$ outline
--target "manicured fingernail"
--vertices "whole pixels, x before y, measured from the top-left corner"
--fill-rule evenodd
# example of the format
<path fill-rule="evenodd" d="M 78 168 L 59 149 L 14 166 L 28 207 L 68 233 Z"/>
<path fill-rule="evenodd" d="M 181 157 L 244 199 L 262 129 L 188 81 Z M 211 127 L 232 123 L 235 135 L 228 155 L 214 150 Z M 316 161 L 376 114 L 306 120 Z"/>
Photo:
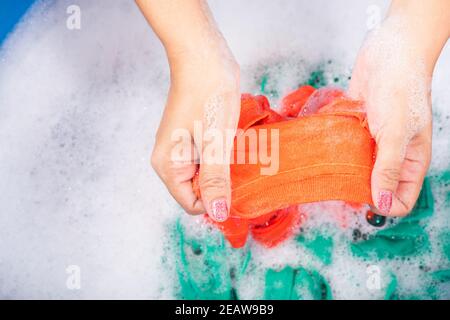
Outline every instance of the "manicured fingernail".
<path fill-rule="evenodd" d="M 224 199 L 216 199 L 211 202 L 211 214 L 213 219 L 219 222 L 221 222 L 225 221 L 228 217 L 227 201 Z"/>
<path fill-rule="evenodd" d="M 392 192 L 383 190 L 379 192 L 379 194 L 377 206 L 378 210 L 383 214 L 389 214 L 392 204 Z"/>
<path fill-rule="evenodd" d="M 386 217 L 381 215 L 376 214 L 369 210 L 366 215 L 366 219 L 369 224 L 376 227 L 381 227 L 385 224 L 386 220 Z"/>

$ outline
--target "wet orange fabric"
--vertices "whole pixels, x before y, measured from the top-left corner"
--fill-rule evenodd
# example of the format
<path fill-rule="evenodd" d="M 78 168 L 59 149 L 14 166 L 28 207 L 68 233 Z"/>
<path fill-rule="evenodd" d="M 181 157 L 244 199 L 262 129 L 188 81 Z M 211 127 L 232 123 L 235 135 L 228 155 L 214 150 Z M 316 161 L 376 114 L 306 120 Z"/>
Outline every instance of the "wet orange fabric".
<path fill-rule="evenodd" d="M 242 95 L 239 128 L 244 130 L 253 129 L 258 137 L 266 131 L 268 156 L 275 154 L 271 148 L 271 129 L 277 129 L 279 134 L 279 144 L 278 171 L 272 175 L 261 175 L 261 169 L 268 167 L 267 163 L 263 163 L 258 159 L 257 164 L 231 164 L 232 199 L 229 219 L 223 223 L 215 223 L 234 247 L 243 247 L 250 231 L 255 240 L 269 247 L 276 245 L 288 237 L 301 220 L 301 215 L 296 205 L 304 203 L 328 200 L 341 200 L 354 203 L 371 203 L 370 179 L 373 163 L 375 144 L 368 130 L 360 102 L 350 100 L 333 91 L 333 99 L 331 103 L 328 92 L 322 101 L 308 101 L 316 98 L 313 90 L 302 87 L 284 100 L 294 105 L 288 114 L 293 116 L 300 114 L 296 119 L 283 116 L 271 109 L 266 98 L 262 96 Z M 309 115 L 302 110 L 307 104 L 314 105 L 315 113 Z M 249 141 L 245 145 L 245 156 L 249 159 Z M 237 139 L 235 139 L 234 162 L 238 154 Z M 265 146 L 258 138 L 258 151 Z M 296 96 L 303 100 L 299 104 L 295 100 Z M 305 100 L 305 92 L 311 96 Z M 198 184 L 194 182 L 195 188 L 198 192 Z"/>
<path fill-rule="evenodd" d="M 314 87 L 307 85 L 301 87 L 298 89 L 287 95 L 282 99 L 281 105 L 281 109 L 280 114 L 287 117 L 297 117 L 300 111 L 303 107 L 309 98 L 316 90 Z"/>

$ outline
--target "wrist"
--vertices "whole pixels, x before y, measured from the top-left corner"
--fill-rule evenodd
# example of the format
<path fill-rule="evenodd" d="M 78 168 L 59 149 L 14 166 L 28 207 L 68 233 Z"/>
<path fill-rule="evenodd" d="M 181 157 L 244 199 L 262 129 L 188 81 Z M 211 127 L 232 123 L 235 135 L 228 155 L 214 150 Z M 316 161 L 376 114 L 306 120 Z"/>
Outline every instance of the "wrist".
<path fill-rule="evenodd" d="M 176 41 L 172 43 L 164 44 L 170 65 L 182 65 L 194 63 L 209 63 L 223 59 L 234 61 L 234 58 L 226 42 L 223 38 L 213 37 L 200 37 L 192 36 L 188 42 L 180 41 Z"/>
<path fill-rule="evenodd" d="M 216 80 L 230 84 L 239 82 L 240 67 L 224 40 L 222 43 L 214 42 L 204 43 L 194 48 L 189 46 L 185 47 L 178 46 L 167 51 L 172 81 L 176 81 L 180 80 L 189 79 L 190 82 L 193 77 L 200 83 L 202 79 L 206 82 L 212 83 Z"/>
<path fill-rule="evenodd" d="M 437 60 L 445 44 L 449 37 L 450 26 L 447 13 L 440 12 L 446 8 L 442 7 L 444 2 L 440 0 L 420 1 L 422 0 L 394 0 L 388 14 L 387 18 L 383 23 L 383 27 L 386 27 L 393 34 L 397 36 L 399 41 L 404 43 L 408 47 L 408 51 L 419 59 L 423 60 L 427 73 L 431 75 Z"/>

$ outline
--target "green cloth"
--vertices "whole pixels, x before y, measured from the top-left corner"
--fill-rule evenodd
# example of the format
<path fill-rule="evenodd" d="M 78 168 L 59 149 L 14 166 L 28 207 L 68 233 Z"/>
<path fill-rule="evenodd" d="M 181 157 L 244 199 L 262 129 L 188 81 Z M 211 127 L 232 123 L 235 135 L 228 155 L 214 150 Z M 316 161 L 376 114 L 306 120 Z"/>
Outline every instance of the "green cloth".
<path fill-rule="evenodd" d="M 301 267 L 295 269 L 289 266 L 279 271 L 277 271 L 270 269 L 266 272 L 265 281 L 265 288 L 264 299 L 269 300 L 332 300 L 332 295 L 331 290 L 327 281 L 316 270 L 307 270 Z"/>
<path fill-rule="evenodd" d="M 428 235 L 425 229 L 424 221 L 433 214 L 434 206 L 434 202 L 431 190 L 429 179 L 426 178 L 421 191 L 417 202 L 412 212 L 393 226 L 379 231 L 373 235 L 369 236 L 367 240 L 359 241 L 351 244 L 351 250 L 355 256 L 365 258 L 390 259 L 402 257 L 414 256 L 430 249 L 430 245 Z"/>
<path fill-rule="evenodd" d="M 304 247 L 310 252 L 316 256 L 324 265 L 329 265 L 332 261 L 332 255 L 334 243 L 332 237 L 323 235 L 317 232 L 316 232 L 311 236 L 313 237 L 302 234 L 296 237 L 297 242 Z"/>
<path fill-rule="evenodd" d="M 233 281 L 236 276 L 244 273 L 250 257 L 250 250 L 246 254 L 243 250 L 239 252 L 235 250 L 239 265 L 235 265 L 228 259 L 229 249 L 225 242 L 224 238 L 216 234 L 210 237 L 206 237 L 201 239 L 188 238 L 183 227 L 178 220 L 176 227 L 177 250 L 179 257 L 176 261 L 176 268 L 179 280 L 180 289 L 179 298 L 186 299 L 206 299 L 210 300 L 221 299 L 230 299 L 235 298 L 236 293 L 233 287 Z"/>
<path fill-rule="evenodd" d="M 392 279 L 387 289 L 385 299 L 393 299 L 397 300 L 402 299 L 438 299 L 444 290 L 448 292 L 444 296 L 447 300 L 449 297 L 448 291 L 449 289 L 448 284 L 450 284 L 450 231 L 444 231 L 439 235 L 437 244 L 438 250 L 437 254 L 442 254 L 442 264 L 443 268 L 432 271 L 424 271 L 425 284 L 421 291 L 407 295 L 400 293 L 401 289 L 398 284 L 397 278 L 392 273 Z M 411 215 L 402 220 L 407 222 L 418 224 L 421 220 L 430 216 L 434 207 L 434 203 L 431 191 L 430 182 L 428 178 L 424 182 L 422 190 L 414 210 Z M 436 181 L 440 187 L 448 188 L 448 183 L 450 179 L 449 171 L 445 171 Z M 445 200 L 448 207 L 449 192 L 447 190 Z M 418 232 L 419 237 L 423 235 L 423 232 Z M 414 232 L 410 232 L 409 236 L 414 236 Z M 418 253 L 409 250 L 413 255 Z M 401 255 L 404 251 L 399 250 L 399 254 Z M 441 287 L 444 283 L 448 287 Z"/>
<path fill-rule="evenodd" d="M 224 299 L 237 299 L 238 295 L 235 285 L 246 272 L 251 258 L 251 251 L 244 249 L 234 249 L 227 245 L 222 237 L 216 234 L 201 239 L 191 238 L 186 235 L 184 228 L 178 220 L 175 230 L 175 237 L 179 254 L 176 264 L 176 268 L 179 280 L 178 297 L 182 299 L 205 299 L 209 300 Z M 280 271 L 268 269 L 265 276 L 265 282 L 264 299 L 332 299 L 330 286 L 323 276 L 317 270 L 308 270 L 302 267 L 294 268 L 288 266 Z M 330 245 L 331 238 L 326 238 L 319 235 L 306 244 L 328 259 L 330 259 L 328 252 L 320 248 L 320 244 Z"/>

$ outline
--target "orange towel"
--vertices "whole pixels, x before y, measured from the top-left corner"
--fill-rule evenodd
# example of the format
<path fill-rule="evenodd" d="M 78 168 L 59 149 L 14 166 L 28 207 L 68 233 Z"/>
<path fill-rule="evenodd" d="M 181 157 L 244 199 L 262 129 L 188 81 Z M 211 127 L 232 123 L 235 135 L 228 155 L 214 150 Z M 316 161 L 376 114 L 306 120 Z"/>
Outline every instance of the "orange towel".
<path fill-rule="evenodd" d="M 360 102 L 347 99 L 336 89 L 322 94 L 307 87 L 302 87 L 282 100 L 283 116 L 271 109 L 266 98 L 261 96 L 242 95 L 239 128 L 246 130 L 252 128 L 258 133 L 262 130 L 268 130 L 268 152 L 270 156 L 270 129 L 279 129 L 279 171 L 273 175 L 261 175 L 261 168 L 265 166 L 259 162 L 255 164 L 231 164 L 232 200 L 229 219 L 222 223 L 215 223 L 234 247 L 243 247 L 250 231 L 255 240 L 269 247 L 276 245 L 288 237 L 300 222 L 301 215 L 297 208 L 297 204 L 328 200 L 341 200 L 353 203 L 371 203 L 370 179 L 374 158 L 375 144 L 368 130 L 366 120 Z M 194 187 L 200 197 L 197 180 L 194 178 Z M 315 106 L 313 111 L 302 109 L 309 105 Z M 296 114 L 301 114 L 298 118 L 288 119 Z M 249 150 L 247 142 L 245 152 L 248 157 Z M 235 139 L 235 161 L 237 155 Z"/>

